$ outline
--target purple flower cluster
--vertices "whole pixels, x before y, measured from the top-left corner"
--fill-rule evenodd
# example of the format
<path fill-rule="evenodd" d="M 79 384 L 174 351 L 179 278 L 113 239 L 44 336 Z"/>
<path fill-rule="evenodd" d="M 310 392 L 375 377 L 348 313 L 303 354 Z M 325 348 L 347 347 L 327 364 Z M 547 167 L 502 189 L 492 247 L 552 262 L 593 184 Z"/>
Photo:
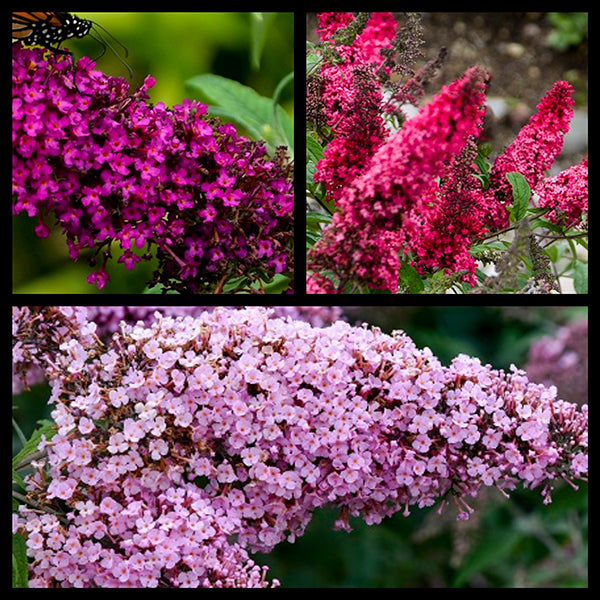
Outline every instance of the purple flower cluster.
<path fill-rule="evenodd" d="M 402 331 L 389 336 L 374 328 L 354 327 L 342 321 L 317 329 L 308 323 L 272 317 L 266 309 L 216 309 L 199 317 L 159 318 L 149 326 L 124 324 L 105 345 L 98 340 L 83 308 L 14 309 L 12 332 L 26 362 L 25 341 L 38 347 L 36 358 L 47 366 L 58 433 L 43 445 L 47 459 L 28 480 L 28 497 L 38 506 L 65 507 L 63 517 L 22 506 L 15 526 L 26 538 L 35 587 L 265 585 L 264 572 L 248 558 L 247 552 L 268 551 L 282 541 L 302 536 L 315 508 L 327 505 L 339 508 L 338 528 L 348 529 L 351 515 L 373 524 L 400 510 L 454 501 L 462 519 L 472 511 L 465 499 L 492 485 L 505 493 L 520 483 L 530 488 L 540 486 L 547 502 L 555 480 L 587 477 L 587 409 L 556 399 L 554 389 L 530 383 L 522 371 L 501 372 L 461 354 L 447 368 L 427 349 L 420 350 Z"/>
<path fill-rule="evenodd" d="M 159 314 L 165 316 L 192 316 L 197 317 L 206 311 L 211 311 L 215 307 L 203 306 L 91 306 L 82 308 L 84 320 L 92 322 L 96 333 L 103 339 L 118 331 L 122 321 L 133 324 L 140 321 L 147 325 L 151 324 Z M 13 394 L 17 394 L 33 385 L 44 381 L 44 373 L 40 365 L 44 362 L 37 358 L 37 349 L 35 345 L 18 342 L 13 349 L 13 365 L 12 388 Z M 281 306 L 277 307 L 269 307 L 273 315 L 285 318 L 301 320 L 311 323 L 314 327 L 322 327 L 330 324 L 343 317 L 341 308 L 336 306 Z M 24 359 L 27 355 L 31 359 Z"/>
<path fill-rule="evenodd" d="M 293 209 L 292 168 L 281 159 L 268 160 L 264 145 L 238 136 L 233 126 L 206 116 L 206 105 L 187 100 L 170 110 L 161 103 L 154 105 L 147 103 L 147 90 L 155 83 L 150 76 L 135 93 L 129 95 L 126 80 L 105 76 L 85 56 L 74 67 L 69 58 L 14 44 L 13 49 L 13 214 L 25 212 L 39 221 L 35 231 L 40 238 L 49 235 L 48 220 L 55 221 L 65 233 L 71 257 L 76 260 L 84 249 L 93 249 L 99 268 L 87 277 L 101 289 L 109 278 L 105 268 L 114 243 L 120 251 L 118 260 L 129 269 L 155 252 L 159 267 L 152 282 L 174 290 L 191 293 L 220 292 L 226 279 L 245 276 L 246 284 L 281 272 L 291 277 L 293 266 Z"/>
<path fill-rule="evenodd" d="M 133 324 L 142 321 L 148 326 L 156 317 L 157 312 L 164 316 L 188 316 L 199 317 L 204 311 L 212 311 L 215 307 L 204 306 L 87 306 L 88 319 L 98 326 L 97 332 L 104 336 L 118 331 L 121 320 Z M 335 306 L 274 306 L 268 307 L 274 316 L 306 321 L 317 327 L 322 327 L 337 321 L 342 315 L 341 307 Z M 241 307 L 231 307 L 232 310 Z"/>

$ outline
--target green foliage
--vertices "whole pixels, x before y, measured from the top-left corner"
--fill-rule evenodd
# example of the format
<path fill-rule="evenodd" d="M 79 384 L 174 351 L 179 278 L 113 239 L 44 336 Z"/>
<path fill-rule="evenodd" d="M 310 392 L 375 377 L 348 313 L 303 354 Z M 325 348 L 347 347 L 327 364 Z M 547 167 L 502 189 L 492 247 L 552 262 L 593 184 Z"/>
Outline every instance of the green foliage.
<path fill-rule="evenodd" d="M 76 12 L 79 16 L 97 21 L 129 49 L 127 60 L 134 72 L 132 86 L 138 86 L 149 73 L 157 80 L 150 92 L 152 102 L 164 101 L 168 106 L 179 103 L 187 96 L 181 83 L 200 73 L 215 73 L 247 85 L 264 95 L 271 94 L 276 85 L 294 66 L 293 40 L 294 26 L 294 13 L 194 12 L 134 12 L 112 13 Z M 76 56 L 86 55 L 92 57 L 98 56 L 101 49 L 93 39 L 84 38 L 69 44 Z M 98 61 L 98 67 L 109 74 L 126 76 L 123 66 L 107 51 Z M 289 109 L 293 102 L 293 90 L 288 90 L 282 103 Z"/>
<path fill-rule="evenodd" d="M 314 181 L 314 175 L 316 171 L 316 163 L 323 158 L 323 148 L 319 142 L 315 138 L 312 134 L 307 133 L 306 138 L 307 167 L 306 170 L 306 182 L 307 188 L 313 191 L 315 186 Z"/>
<path fill-rule="evenodd" d="M 491 153 L 492 149 L 489 143 L 485 142 L 478 145 L 478 152 L 474 162 L 480 172 L 473 175 L 480 180 L 483 191 L 489 188 L 489 178 L 490 168 L 486 159 Z"/>
<path fill-rule="evenodd" d="M 563 52 L 574 46 L 578 46 L 588 38 L 588 12 L 572 12 L 568 13 L 550 12 L 547 17 L 553 28 L 548 36 L 547 40 L 550 45 L 557 50 Z"/>
<path fill-rule="evenodd" d="M 320 236 L 321 226 L 331 223 L 331 216 L 317 212 L 309 212 L 306 214 L 307 226 L 307 234 L 306 243 L 307 249 L 313 246 L 316 241 Z"/>
<path fill-rule="evenodd" d="M 323 56 L 321 53 L 317 53 L 315 44 L 307 41 L 307 53 L 306 57 L 307 73 L 307 77 L 315 73 L 320 66 L 323 61 Z"/>
<path fill-rule="evenodd" d="M 12 588 L 28 588 L 28 567 L 26 551 L 26 543 L 23 537 L 18 534 L 13 534 L 12 539 Z"/>
<path fill-rule="evenodd" d="M 509 210 L 511 222 L 518 223 L 524 217 L 528 207 L 531 194 L 531 190 L 527 181 L 523 175 L 517 172 L 506 173 L 506 177 L 511 185 L 513 193 L 513 203 L 510 207 Z"/>
<path fill-rule="evenodd" d="M 278 105 L 270 98 L 261 96 L 249 87 L 217 75 L 206 74 L 196 76 L 186 82 L 187 88 L 193 92 L 196 99 L 209 104 L 209 111 L 211 115 L 223 117 L 244 128 L 249 134 L 251 138 L 266 141 L 271 155 L 277 146 L 285 145 L 293 151 L 293 119 Z"/>
<path fill-rule="evenodd" d="M 574 286 L 576 293 L 581 294 L 588 294 L 588 265 L 580 261 L 576 261 L 573 266 L 573 274 Z"/>
<path fill-rule="evenodd" d="M 408 293 L 422 293 L 425 288 L 424 282 L 417 272 L 415 268 L 408 264 L 402 264 L 400 271 L 400 280 L 402 285 L 404 285 Z"/>
<path fill-rule="evenodd" d="M 37 425 L 29 439 L 25 441 L 21 449 L 12 459 L 12 479 L 13 489 L 25 490 L 25 482 L 19 471 L 25 471 L 30 470 L 30 463 L 38 454 L 38 447 L 43 437 L 50 441 L 56 432 L 56 426 L 52 421 L 46 420 L 37 421 Z M 12 588 L 28 588 L 28 566 L 26 542 L 20 534 L 12 534 Z M 13 496 L 13 512 L 17 509 L 19 503 Z M 13 420 L 14 427 L 20 438 L 21 430 Z"/>
<path fill-rule="evenodd" d="M 23 446 L 21 450 L 12 458 L 12 469 L 17 471 L 21 464 L 27 464 L 30 457 L 37 452 L 38 447 L 43 438 L 50 440 L 56 432 L 56 426 L 51 420 L 43 420 L 38 422 L 38 426 L 29 439 Z"/>
<path fill-rule="evenodd" d="M 483 493 L 485 502 L 478 503 L 477 513 L 467 522 L 457 522 L 451 508 L 440 516 L 432 508 L 415 510 L 406 518 L 400 513 L 378 525 L 370 527 L 357 519 L 351 521 L 354 530 L 350 533 L 332 531 L 335 514 L 328 510 L 317 511 L 304 536 L 291 545 L 283 543 L 270 554 L 257 557 L 259 562 L 268 564 L 274 577 L 278 577 L 285 588 L 370 588 L 435 587 L 444 588 L 587 587 L 587 496 L 585 488 L 576 493 L 565 484 L 557 489 L 555 502 L 549 506 L 542 505 L 537 492 L 514 492 L 510 500 L 503 499 L 495 490 Z"/>
<path fill-rule="evenodd" d="M 254 12 L 250 14 L 251 30 L 251 49 L 252 65 L 254 69 L 260 69 L 260 60 L 266 41 L 270 23 L 276 15 L 276 13 L 270 13 Z"/>

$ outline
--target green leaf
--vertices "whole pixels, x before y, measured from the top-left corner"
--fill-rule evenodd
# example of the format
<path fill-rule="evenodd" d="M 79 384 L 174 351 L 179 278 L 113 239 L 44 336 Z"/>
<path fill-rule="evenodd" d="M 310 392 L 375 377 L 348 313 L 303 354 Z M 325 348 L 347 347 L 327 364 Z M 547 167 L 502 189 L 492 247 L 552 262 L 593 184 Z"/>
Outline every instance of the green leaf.
<path fill-rule="evenodd" d="M 514 203 L 510 209 L 511 221 L 517 223 L 525 216 L 528 206 L 531 194 L 531 190 L 527 181 L 523 175 L 517 172 L 511 172 L 506 174 L 506 177 L 512 187 Z"/>
<path fill-rule="evenodd" d="M 25 490 L 26 486 L 25 482 L 21 476 L 13 469 L 12 472 L 12 480 L 13 484 L 17 484 L 18 486 L 24 490 Z"/>
<path fill-rule="evenodd" d="M 474 575 L 508 559 L 511 555 L 516 545 L 520 539 L 520 534 L 511 528 L 499 528 L 484 534 L 458 570 L 452 583 L 452 587 L 460 587 Z"/>
<path fill-rule="evenodd" d="M 281 294 L 285 292 L 289 286 L 291 279 L 288 277 L 280 274 L 276 274 L 271 282 L 263 284 L 263 288 L 266 294 Z"/>
<path fill-rule="evenodd" d="M 244 127 L 250 136 L 257 140 L 265 140 L 270 146 L 270 152 L 277 146 L 286 145 L 293 151 L 293 137 L 294 129 L 293 120 L 278 104 L 273 111 L 273 102 L 271 98 L 263 97 L 251 88 L 230 79 L 211 74 L 196 75 L 186 82 L 186 86 L 190 89 L 197 99 L 210 105 L 209 112 L 213 115 L 225 117 Z"/>
<path fill-rule="evenodd" d="M 558 246 L 556 245 L 551 245 L 553 246 L 549 246 L 544 249 L 544 254 L 555 264 L 559 257 L 558 251 L 559 253 Z"/>
<path fill-rule="evenodd" d="M 314 246 L 321 237 L 320 233 L 308 231 L 306 233 L 306 246 L 307 250 Z"/>
<path fill-rule="evenodd" d="M 322 159 L 323 155 L 323 148 L 321 144 L 311 135 L 307 133 L 306 140 L 306 144 L 307 162 L 315 163 Z"/>
<path fill-rule="evenodd" d="M 36 429 L 20 451 L 12 460 L 12 466 L 14 470 L 19 464 L 24 462 L 29 456 L 37 452 L 38 446 L 43 436 L 45 436 L 46 440 L 50 440 L 56 433 L 56 426 L 52 421 L 46 420 L 42 420 L 37 423 L 41 426 Z"/>
<path fill-rule="evenodd" d="M 13 534 L 12 539 L 12 588 L 28 588 L 28 566 L 26 548 L 26 543 L 23 537 L 19 534 Z"/>
<path fill-rule="evenodd" d="M 308 190 L 312 191 L 315 186 L 314 179 L 315 169 L 314 165 L 308 164 L 307 163 L 306 172 L 306 185 Z"/>
<path fill-rule="evenodd" d="M 243 288 L 248 286 L 256 290 L 262 289 L 267 294 L 282 294 L 289 286 L 290 278 L 281 274 L 275 274 L 272 279 L 268 279 L 266 274 L 261 271 L 259 271 L 250 283 L 246 276 L 234 277 L 228 280 L 223 287 L 224 293 L 233 293 L 238 288 Z M 247 294 L 251 292 L 236 292 L 242 294 Z"/>
<path fill-rule="evenodd" d="M 400 270 L 400 281 L 408 287 L 409 293 L 422 293 L 424 290 L 424 284 L 421 276 L 417 272 L 413 266 L 406 264 L 402 264 Z"/>
<path fill-rule="evenodd" d="M 314 185 L 314 176 L 316 169 L 316 163 L 323 157 L 323 148 L 319 142 L 311 135 L 307 133 L 306 138 L 306 181 L 307 185 Z"/>
<path fill-rule="evenodd" d="M 489 174 L 490 168 L 486 160 L 491 151 L 491 146 L 487 143 L 478 145 L 478 153 L 474 161 L 479 170 L 479 174 L 474 174 L 481 182 L 483 190 L 489 189 Z"/>
<path fill-rule="evenodd" d="M 306 55 L 306 70 L 307 76 L 313 74 L 317 70 L 321 63 L 323 59 L 322 55 L 316 52 L 314 44 L 307 42 L 308 51 Z"/>
<path fill-rule="evenodd" d="M 178 292 L 173 290 L 165 291 L 164 285 L 160 284 L 156 284 L 158 285 L 155 285 L 150 288 L 146 288 L 143 292 L 145 294 L 178 294 Z"/>
<path fill-rule="evenodd" d="M 575 238 L 575 243 L 578 245 L 582 246 L 584 249 L 588 250 L 588 240 L 587 236 L 583 237 L 579 237 Z"/>
<path fill-rule="evenodd" d="M 306 215 L 307 226 L 307 230 L 315 232 L 320 232 L 321 230 L 320 223 L 330 223 L 332 219 L 332 216 L 321 213 L 315 212 L 308 212 Z"/>
<path fill-rule="evenodd" d="M 251 50 L 251 59 L 253 68 L 258 69 L 260 68 L 260 60 L 264 46 L 269 23 L 271 23 L 272 19 L 275 17 L 276 13 L 270 12 L 265 13 L 261 12 L 250 12 Z"/>
<path fill-rule="evenodd" d="M 274 92 L 272 100 L 272 111 L 273 119 L 279 135 L 283 138 L 288 138 L 288 137 L 283 129 L 283 125 L 279 121 L 279 112 L 280 108 L 278 104 L 279 98 L 283 89 L 292 82 L 294 81 L 294 72 L 291 72 L 280 80 Z M 291 151 L 293 152 L 293 130 L 292 132 L 291 143 L 287 144 Z"/>
<path fill-rule="evenodd" d="M 588 294 L 588 265 L 578 260 L 574 267 L 574 272 L 573 279 L 575 291 L 579 294 Z"/>

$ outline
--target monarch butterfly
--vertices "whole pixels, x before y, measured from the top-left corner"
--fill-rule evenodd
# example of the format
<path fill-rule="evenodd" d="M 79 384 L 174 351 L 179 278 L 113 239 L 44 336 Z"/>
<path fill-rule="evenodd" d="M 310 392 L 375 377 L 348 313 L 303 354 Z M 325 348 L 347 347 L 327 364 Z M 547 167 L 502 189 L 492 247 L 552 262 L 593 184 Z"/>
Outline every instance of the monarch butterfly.
<path fill-rule="evenodd" d="M 95 22 L 81 18 L 66 12 L 12 12 L 12 33 L 13 43 L 19 41 L 27 45 L 40 45 L 55 53 L 71 55 L 68 50 L 59 49 L 60 44 L 70 38 L 81 38 L 88 35 L 103 46 L 102 56 L 108 46 L 115 55 L 128 70 L 130 77 L 134 76 L 130 67 L 107 41 L 101 35 L 97 30 L 92 34 L 92 27 L 96 26 L 104 31 L 122 47 L 126 57 L 128 54 L 127 49 L 107 31 Z"/>

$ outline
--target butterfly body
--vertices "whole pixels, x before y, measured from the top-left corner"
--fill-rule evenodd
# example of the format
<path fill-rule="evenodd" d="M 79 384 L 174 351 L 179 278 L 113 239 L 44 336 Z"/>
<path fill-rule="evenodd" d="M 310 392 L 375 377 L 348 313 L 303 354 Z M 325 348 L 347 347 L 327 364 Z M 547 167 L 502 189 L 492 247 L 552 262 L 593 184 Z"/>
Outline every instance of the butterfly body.
<path fill-rule="evenodd" d="M 90 20 L 82 19 L 68 12 L 12 12 L 12 38 L 14 43 L 19 41 L 26 45 L 40 45 L 55 53 L 73 55 L 67 50 L 59 49 L 60 44 L 69 38 L 82 38 L 88 35 L 103 46 L 102 55 L 108 46 L 122 64 L 127 68 L 130 77 L 132 77 L 131 69 L 115 49 L 100 33 L 96 28 L 92 34 L 92 27 L 99 28 L 106 33 L 122 47 L 127 57 L 127 49 L 102 27 Z"/>

